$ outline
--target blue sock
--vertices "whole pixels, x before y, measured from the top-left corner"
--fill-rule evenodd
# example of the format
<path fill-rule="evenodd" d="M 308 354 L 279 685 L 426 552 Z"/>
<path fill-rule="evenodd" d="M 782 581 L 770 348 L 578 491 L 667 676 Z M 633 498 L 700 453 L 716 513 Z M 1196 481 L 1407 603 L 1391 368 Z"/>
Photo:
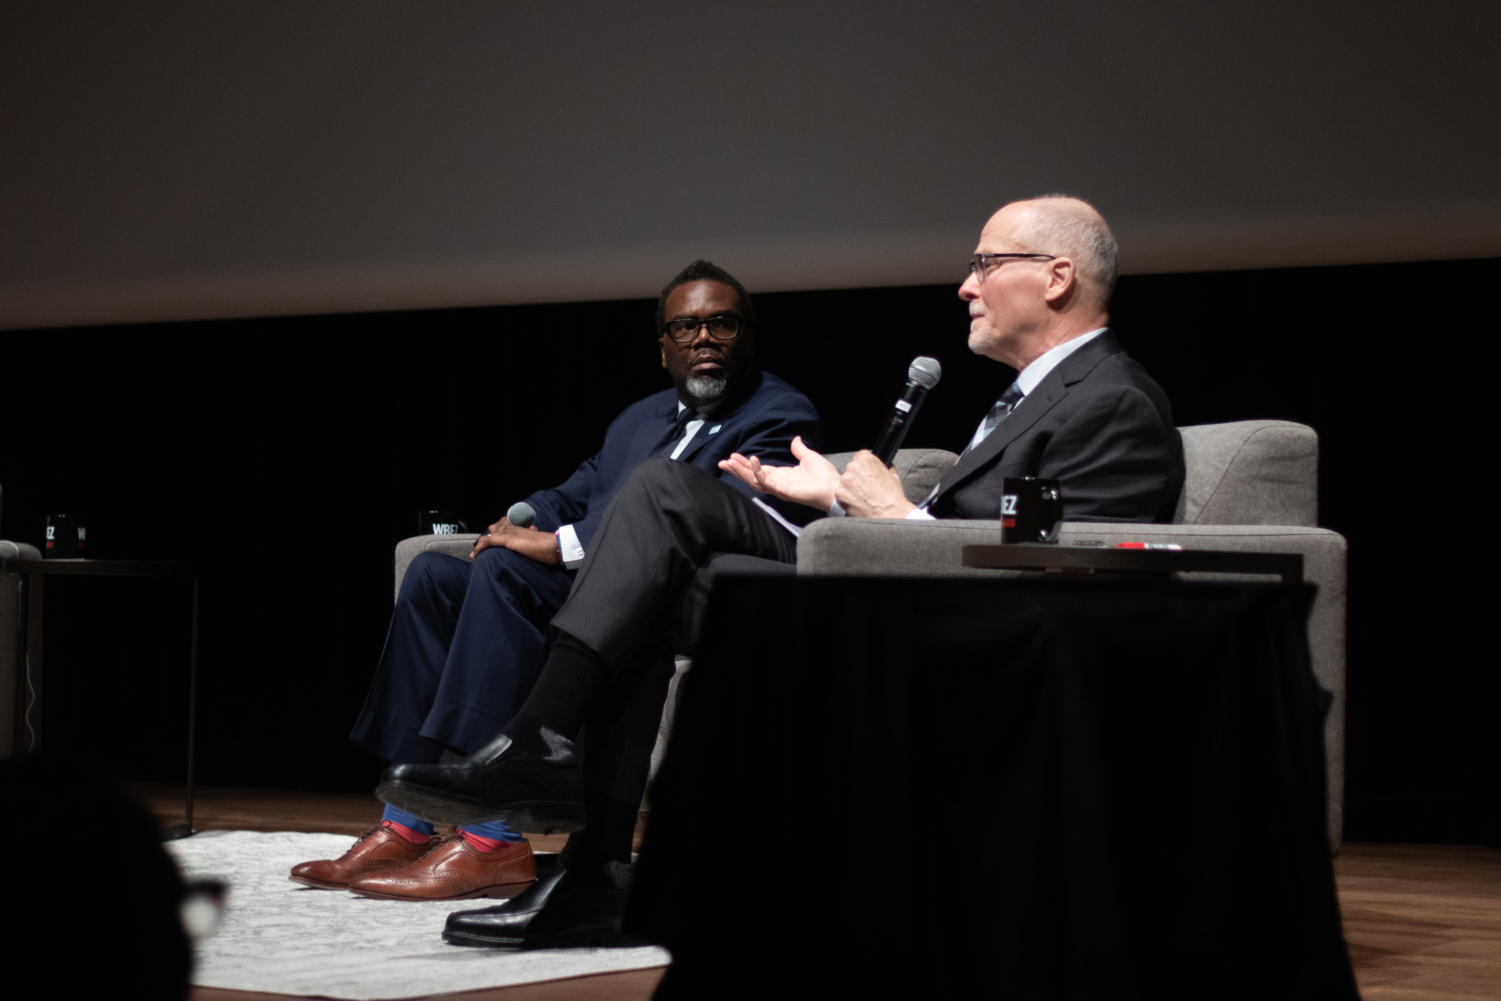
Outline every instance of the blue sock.
<path fill-rule="evenodd" d="M 436 831 L 433 825 L 413 815 L 400 810 L 393 806 L 386 805 L 381 819 L 401 824 L 419 834 L 430 836 Z"/>
<path fill-rule="evenodd" d="M 469 833 L 499 841 L 514 842 L 522 840 L 522 835 L 508 827 L 503 821 L 493 821 L 477 824 L 469 824 L 463 825 L 462 830 Z"/>

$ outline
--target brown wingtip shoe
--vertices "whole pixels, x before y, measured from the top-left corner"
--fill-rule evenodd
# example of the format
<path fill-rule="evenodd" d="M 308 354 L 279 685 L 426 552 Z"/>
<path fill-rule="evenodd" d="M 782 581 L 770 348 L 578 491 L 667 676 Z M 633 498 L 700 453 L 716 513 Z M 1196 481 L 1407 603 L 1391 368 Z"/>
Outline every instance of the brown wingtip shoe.
<path fill-rule="evenodd" d="M 408 900 L 452 900 L 479 897 L 509 898 L 525 890 L 536 879 L 536 867 L 529 841 L 504 842 L 493 851 L 482 850 L 469 844 L 459 832 L 445 838 L 422 857 L 396 870 L 369 874 L 350 881 L 348 890 L 361 896 Z"/>
<path fill-rule="evenodd" d="M 364 875 L 397 869 L 420 858 L 439 841 L 435 836 L 417 844 L 392 831 L 384 823 L 367 830 L 347 852 L 336 860 L 320 860 L 301 863 L 292 868 L 289 879 L 316 888 L 340 890 L 347 889 L 352 880 Z"/>

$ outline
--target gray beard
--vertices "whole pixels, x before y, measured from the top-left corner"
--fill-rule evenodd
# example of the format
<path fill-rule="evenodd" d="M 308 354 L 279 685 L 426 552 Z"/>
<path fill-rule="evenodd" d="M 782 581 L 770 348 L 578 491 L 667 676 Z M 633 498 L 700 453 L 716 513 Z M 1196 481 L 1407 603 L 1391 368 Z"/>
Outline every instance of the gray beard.
<path fill-rule="evenodd" d="M 690 375 L 685 381 L 684 387 L 688 395 L 700 404 L 712 403 L 720 399 L 726 391 L 728 380 L 725 375 L 713 376 L 698 376 Z"/>

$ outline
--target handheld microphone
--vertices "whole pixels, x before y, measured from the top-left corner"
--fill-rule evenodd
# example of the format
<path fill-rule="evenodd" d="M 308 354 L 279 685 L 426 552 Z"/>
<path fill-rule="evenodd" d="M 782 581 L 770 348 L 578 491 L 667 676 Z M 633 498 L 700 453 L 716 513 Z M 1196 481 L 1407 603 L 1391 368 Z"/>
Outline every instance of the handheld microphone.
<path fill-rule="evenodd" d="M 929 391 L 939 383 L 941 376 L 941 366 L 937 359 L 926 356 L 918 356 L 909 365 L 908 376 L 902 395 L 895 403 L 889 418 L 872 450 L 878 458 L 889 467 L 906 434 L 911 422 Z"/>
<path fill-rule="evenodd" d="M 519 501 L 510 506 L 506 515 L 507 519 L 512 526 L 519 528 L 528 528 L 534 523 L 536 514 L 532 506 L 523 501 Z"/>

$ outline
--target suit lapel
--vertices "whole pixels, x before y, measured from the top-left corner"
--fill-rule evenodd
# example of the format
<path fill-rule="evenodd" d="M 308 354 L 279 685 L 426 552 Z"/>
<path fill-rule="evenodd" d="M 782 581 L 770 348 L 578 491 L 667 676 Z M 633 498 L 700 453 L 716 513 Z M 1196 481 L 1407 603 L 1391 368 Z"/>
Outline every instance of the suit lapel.
<path fill-rule="evenodd" d="M 721 432 L 725 422 L 719 419 L 704 417 L 704 423 L 698 430 L 679 455 L 677 461 L 690 462 L 696 453 L 702 449 L 715 436 Z"/>
<path fill-rule="evenodd" d="M 991 466 L 1007 447 L 1036 425 L 1048 412 L 1066 397 L 1073 386 L 1084 379 L 1101 360 L 1123 350 L 1108 329 L 1067 357 L 1036 386 L 979 446 L 962 456 L 944 475 L 930 505 L 963 483 L 976 473 Z"/>
<path fill-rule="evenodd" d="M 643 458 L 662 453 L 663 448 L 670 449 L 675 439 L 668 439 L 676 420 L 678 411 L 678 403 L 673 396 L 661 410 L 653 413 L 652 423 L 647 427 L 643 427 L 639 440 L 644 451 Z"/>

